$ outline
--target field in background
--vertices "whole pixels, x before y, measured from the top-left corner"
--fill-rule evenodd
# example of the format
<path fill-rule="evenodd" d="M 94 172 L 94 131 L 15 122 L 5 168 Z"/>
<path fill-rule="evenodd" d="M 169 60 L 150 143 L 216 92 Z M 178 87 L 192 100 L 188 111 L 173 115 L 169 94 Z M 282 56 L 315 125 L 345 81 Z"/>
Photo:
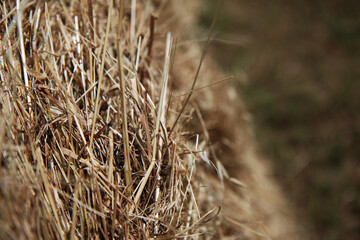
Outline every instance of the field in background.
<path fill-rule="evenodd" d="M 256 128 L 256 137 L 263 154 L 273 161 L 276 175 L 293 201 L 299 217 L 303 222 L 305 235 L 311 239 L 356 239 L 360 237 L 360 168 L 359 163 L 360 151 L 358 145 L 360 138 L 360 96 L 358 92 L 360 87 L 360 20 L 358 16 L 360 5 L 355 1 L 332 0 L 328 1 L 269 1 L 228 0 L 223 7 L 222 16 L 218 23 L 211 52 L 221 66 L 231 74 L 235 74 L 238 81 L 235 84 L 243 96 L 249 110 L 253 116 L 253 121 Z M 200 24 L 208 27 L 217 1 L 207 1 Z"/>

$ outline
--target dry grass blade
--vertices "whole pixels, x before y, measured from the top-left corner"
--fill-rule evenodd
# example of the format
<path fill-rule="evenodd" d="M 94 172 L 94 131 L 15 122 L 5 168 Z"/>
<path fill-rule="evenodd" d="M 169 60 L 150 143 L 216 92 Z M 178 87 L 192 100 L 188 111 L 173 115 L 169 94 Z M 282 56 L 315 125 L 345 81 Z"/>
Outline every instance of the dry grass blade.
<path fill-rule="evenodd" d="M 183 231 L 178 233 L 177 236 L 180 236 L 185 233 L 191 231 L 189 230 L 194 230 L 200 226 L 210 221 L 217 216 L 220 212 L 221 208 L 218 206 L 211 210 L 198 220 L 194 223 L 188 228 Z"/>
<path fill-rule="evenodd" d="M 20 0 L 17 0 L 16 3 L 17 21 L 17 25 L 20 43 L 20 53 L 22 62 L 23 70 L 23 74 L 25 86 L 27 88 L 29 88 L 29 83 L 27 70 L 26 63 L 26 58 L 25 49 L 23 31 L 22 22 L 22 16 L 24 9 L 25 4 L 26 6 L 27 1 L 22 1 L 20 4 Z M 31 102 L 30 98 L 28 95 L 27 98 L 28 104 L 32 103 Z M 24 90 L 27 91 L 27 90 L 28 89 Z"/>
<path fill-rule="evenodd" d="M 92 149 L 92 145 L 93 141 L 95 126 L 99 109 L 99 101 L 101 93 L 101 87 L 103 79 L 104 68 L 105 64 L 105 56 L 106 58 L 108 40 L 110 27 L 111 23 L 111 19 L 112 5 L 112 0 L 111 0 L 108 9 L 109 14 L 108 16 L 106 29 L 104 46 L 103 49 L 102 59 L 101 64 L 99 76 L 99 81 L 96 98 L 95 106 L 95 110 L 93 118 L 92 125 L 90 140 L 90 145 L 89 143 L 90 150 Z"/>
<path fill-rule="evenodd" d="M 193 89 L 192 92 L 193 93 L 200 91 L 205 89 L 216 85 L 219 84 L 223 83 L 232 79 L 233 79 L 233 76 L 229 76 L 231 77 L 227 77 L 219 81 L 203 86 Z M 185 93 L 184 93 L 180 95 L 178 95 L 175 97 L 180 97 L 185 95 L 189 95 L 191 93 L 189 92 Z"/>
<path fill-rule="evenodd" d="M 125 177 L 127 188 L 127 192 L 129 196 L 132 194 L 132 183 L 130 159 L 129 146 L 130 148 L 129 141 L 129 137 L 128 128 L 127 123 L 128 125 L 127 115 L 125 85 L 125 81 L 122 58 L 122 47 L 119 40 L 119 43 L 117 44 L 118 56 L 118 67 L 120 70 L 120 74 L 121 96 L 121 101 L 122 119 L 123 127 L 122 125 L 122 130 L 124 141 L 125 169 Z M 123 12 L 123 1 L 121 1 L 121 7 L 119 16 L 119 20 L 118 25 L 119 23 L 118 32 L 118 38 L 121 39 L 122 20 Z"/>

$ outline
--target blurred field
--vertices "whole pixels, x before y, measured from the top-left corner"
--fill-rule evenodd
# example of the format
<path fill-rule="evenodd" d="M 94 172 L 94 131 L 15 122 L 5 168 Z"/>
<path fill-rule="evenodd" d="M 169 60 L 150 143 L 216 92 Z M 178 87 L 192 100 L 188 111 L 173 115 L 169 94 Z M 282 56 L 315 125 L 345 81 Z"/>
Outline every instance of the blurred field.
<path fill-rule="evenodd" d="M 359 145 L 360 135 L 360 94 L 358 93 L 360 85 L 360 20 L 359 16 L 360 4 L 356 1 L 342 1 L 338 0 L 322 1 L 285 1 L 281 0 L 267 1 L 227 0 L 223 8 L 223 14 L 218 24 L 211 51 L 218 63 L 228 72 L 235 75 L 238 80 L 235 84 L 246 100 L 247 107 L 253 116 L 253 121 L 256 128 L 256 137 L 264 155 L 268 157 L 274 164 L 276 176 L 283 185 L 293 202 L 299 218 L 303 223 L 303 236 L 309 239 L 360 239 L 360 200 L 359 196 L 360 186 Z M 207 1 L 200 23 L 205 27 L 209 25 L 217 1 Z"/>

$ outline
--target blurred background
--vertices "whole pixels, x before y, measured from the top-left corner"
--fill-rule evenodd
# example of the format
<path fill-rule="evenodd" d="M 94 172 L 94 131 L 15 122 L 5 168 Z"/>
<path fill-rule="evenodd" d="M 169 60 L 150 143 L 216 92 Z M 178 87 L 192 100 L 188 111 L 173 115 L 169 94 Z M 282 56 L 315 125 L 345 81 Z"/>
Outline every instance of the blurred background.
<path fill-rule="evenodd" d="M 360 2 L 348 0 L 275 0 L 271 1 L 249 0 L 226 0 L 223 6 L 220 18 L 217 23 L 210 52 L 224 70 L 230 75 L 235 75 L 237 79 L 233 83 L 242 95 L 248 110 L 252 114 L 256 137 L 260 150 L 273 165 L 275 177 L 282 185 L 293 204 L 302 229 L 302 235 L 309 239 L 360 239 L 360 92 Z M 217 0 L 204 1 L 200 22 L 200 26 L 208 30 L 215 12 Z"/>

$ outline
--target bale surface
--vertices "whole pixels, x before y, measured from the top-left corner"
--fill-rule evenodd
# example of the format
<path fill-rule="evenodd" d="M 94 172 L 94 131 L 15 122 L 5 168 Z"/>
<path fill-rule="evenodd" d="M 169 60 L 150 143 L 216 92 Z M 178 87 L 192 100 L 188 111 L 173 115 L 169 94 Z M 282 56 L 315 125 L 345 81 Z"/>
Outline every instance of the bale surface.
<path fill-rule="evenodd" d="M 248 115 L 239 98 L 224 76 L 210 58 L 205 58 L 198 76 L 196 74 L 202 54 L 202 50 L 194 35 L 194 26 L 200 4 L 193 1 L 127 1 L 124 6 L 118 0 L 114 5 L 105 1 L 6 1 L 1 5 L 0 76 L 0 151 L 0 239 L 252 239 L 295 239 L 295 227 L 289 208 L 279 188 L 270 175 L 271 169 L 256 152 L 256 145 L 253 141 Z M 197 83 L 191 91 L 194 78 Z"/>

